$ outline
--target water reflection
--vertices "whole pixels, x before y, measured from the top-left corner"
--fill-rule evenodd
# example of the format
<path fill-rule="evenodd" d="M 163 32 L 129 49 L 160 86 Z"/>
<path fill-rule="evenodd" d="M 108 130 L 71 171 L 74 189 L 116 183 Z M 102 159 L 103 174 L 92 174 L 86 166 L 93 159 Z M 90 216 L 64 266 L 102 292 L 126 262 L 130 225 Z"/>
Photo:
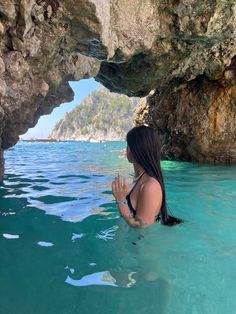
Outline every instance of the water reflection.
<path fill-rule="evenodd" d="M 109 271 L 104 271 L 100 272 L 94 273 L 84 276 L 80 279 L 79 280 L 73 279 L 69 276 L 68 275 L 65 281 L 65 282 L 71 285 L 79 287 L 83 286 L 98 285 L 106 285 L 116 287 L 118 286 L 114 283 L 116 283 L 116 279 L 112 277 L 112 276 Z"/>
<path fill-rule="evenodd" d="M 39 246 L 48 247 L 54 246 L 54 244 L 50 242 L 40 241 L 37 243 Z"/>
<path fill-rule="evenodd" d="M 29 308 L 36 308 L 37 300 L 42 299 L 51 302 L 50 307 L 42 309 L 42 313 L 77 313 L 78 306 L 91 312 L 114 313 L 114 307 L 117 313 L 132 313 L 187 314 L 191 313 L 210 314 L 233 313 L 235 306 L 235 279 L 232 274 L 236 273 L 235 264 L 235 196 L 236 168 L 201 166 L 188 163 L 162 162 L 166 179 L 168 204 L 175 215 L 187 221 L 182 225 L 170 228 L 157 224 L 144 231 L 131 229 L 120 217 L 110 189 L 110 183 L 119 168 L 121 175 L 126 176 L 132 172 L 129 164 L 118 158 L 120 147 L 104 147 L 97 145 L 98 150 L 91 155 L 91 146 L 79 147 L 60 144 L 60 153 L 57 146 L 33 146 L 28 153 L 24 146 L 15 147 L 14 151 L 7 152 L 5 182 L 0 188 L 1 201 L 0 214 L 1 245 L 0 274 L 2 285 L 0 286 L 1 306 L 5 313 L 16 313 L 18 308 L 22 309 L 22 313 L 27 313 Z M 91 293 L 95 299 L 91 304 Z M 9 295 L 15 300 L 10 302 Z M 28 295 L 24 291 L 31 291 Z M 88 289 L 79 289 L 84 286 Z"/>
<path fill-rule="evenodd" d="M 9 239 L 19 239 L 19 235 L 16 235 L 4 233 L 3 236 L 4 238 Z"/>

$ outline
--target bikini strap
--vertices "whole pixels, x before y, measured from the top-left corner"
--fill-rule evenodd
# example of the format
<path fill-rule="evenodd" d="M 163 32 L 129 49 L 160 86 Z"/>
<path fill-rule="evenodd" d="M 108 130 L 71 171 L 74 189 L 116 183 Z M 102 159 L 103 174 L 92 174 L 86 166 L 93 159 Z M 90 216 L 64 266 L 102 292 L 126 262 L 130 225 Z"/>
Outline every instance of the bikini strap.
<path fill-rule="evenodd" d="M 134 185 L 128 194 L 129 197 L 130 195 L 134 189 L 141 178 L 144 174 L 145 172 L 142 173 L 142 174 L 135 183 Z"/>

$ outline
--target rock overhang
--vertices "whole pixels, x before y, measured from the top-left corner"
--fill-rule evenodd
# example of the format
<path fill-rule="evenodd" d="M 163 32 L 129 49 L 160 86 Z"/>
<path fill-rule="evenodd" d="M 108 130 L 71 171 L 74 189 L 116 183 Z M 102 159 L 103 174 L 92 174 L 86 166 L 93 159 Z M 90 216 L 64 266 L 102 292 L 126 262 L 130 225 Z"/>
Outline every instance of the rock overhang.
<path fill-rule="evenodd" d="M 50 113 L 54 107 L 73 98 L 73 94 L 68 84 L 68 80 L 76 80 L 93 77 L 112 91 L 142 97 L 154 89 L 166 95 L 165 91 L 174 91 L 188 85 L 193 81 L 200 82 L 202 77 L 204 81 L 217 82 L 216 89 L 220 87 L 235 88 L 235 74 L 232 60 L 236 54 L 236 1 L 200 1 L 195 0 L 161 1 L 138 1 L 114 0 L 107 1 L 89 0 L 78 1 L 34 0 L 11 1 L 0 0 L 0 122 L 1 149 L 5 149 L 18 142 L 19 136 L 35 125 L 41 115 Z M 230 91 L 229 95 L 234 98 L 234 93 Z"/>

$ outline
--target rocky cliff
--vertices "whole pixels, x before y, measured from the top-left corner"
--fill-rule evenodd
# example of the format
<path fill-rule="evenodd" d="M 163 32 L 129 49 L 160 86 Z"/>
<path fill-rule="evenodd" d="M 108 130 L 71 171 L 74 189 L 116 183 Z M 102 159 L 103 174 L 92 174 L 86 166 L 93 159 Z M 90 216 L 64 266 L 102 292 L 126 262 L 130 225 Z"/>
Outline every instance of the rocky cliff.
<path fill-rule="evenodd" d="M 126 134 L 133 126 L 132 119 L 134 109 L 137 107 L 139 98 L 130 97 L 123 95 L 109 92 L 106 88 L 103 87 L 98 90 L 93 92 L 71 111 L 66 114 L 64 118 L 59 121 L 54 127 L 50 137 L 51 138 L 63 140 L 68 139 L 83 141 L 110 141 L 125 140 Z"/>
<path fill-rule="evenodd" d="M 146 98 L 136 110 L 135 119 L 135 124 L 142 124 L 145 122 L 157 128 L 161 136 L 162 144 L 162 149 L 161 154 L 163 159 L 178 160 L 195 161 L 215 163 L 232 163 L 236 161 L 236 87 L 227 85 L 223 82 L 211 81 L 204 77 L 200 77 L 190 82 L 179 84 L 174 84 L 168 88 L 160 88 Z"/>
<path fill-rule="evenodd" d="M 1 150 L 11 147 L 18 141 L 19 136 L 35 125 L 41 115 L 48 114 L 57 106 L 73 98 L 73 94 L 68 84 L 68 80 L 79 80 L 83 78 L 94 77 L 111 90 L 131 96 L 143 96 L 156 89 L 155 95 L 148 97 L 148 104 L 138 111 L 137 121 L 142 122 L 151 115 L 155 125 L 168 134 L 163 137 L 164 153 L 167 158 L 184 158 L 204 161 L 225 162 L 235 162 L 235 95 L 236 15 L 236 0 L 148 0 L 144 1 L 126 0 L 69 0 L 65 1 L 55 0 L 0 0 L 0 136 Z M 1 169 L 4 158 L 0 157 Z"/>

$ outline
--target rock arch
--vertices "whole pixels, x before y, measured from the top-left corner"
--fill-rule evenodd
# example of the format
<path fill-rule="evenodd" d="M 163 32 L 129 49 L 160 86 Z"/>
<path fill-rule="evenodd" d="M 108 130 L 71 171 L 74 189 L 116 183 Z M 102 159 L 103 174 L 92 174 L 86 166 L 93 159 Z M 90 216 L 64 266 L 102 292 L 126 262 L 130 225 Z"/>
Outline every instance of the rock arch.
<path fill-rule="evenodd" d="M 236 71 L 235 66 L 236 44 L 236 1 L 212 0 L 207 1 L 189 0 L 170 1 L 166 0 L 155 1 L 115 0 L 0 0 L 0 170 L 0 176 L 3 172 L 3 151 L 17 143 L 19 136 L 35 125 L 41 115 L 48 114 L 62 102 L 69 101 L 74 97 L 67 81 L 93 77 L 111 90 L 133 96 L 144 96 L 155 90 L 147 99 L 147 103 L 137 109 L 136 123 L 150 122 L 162 131 L 163 155 L 168 158 L 218 162 L 236 162 L 235 129 L 235 101 Z M 199 132 L 194 129 L 195 122 Z"/>

